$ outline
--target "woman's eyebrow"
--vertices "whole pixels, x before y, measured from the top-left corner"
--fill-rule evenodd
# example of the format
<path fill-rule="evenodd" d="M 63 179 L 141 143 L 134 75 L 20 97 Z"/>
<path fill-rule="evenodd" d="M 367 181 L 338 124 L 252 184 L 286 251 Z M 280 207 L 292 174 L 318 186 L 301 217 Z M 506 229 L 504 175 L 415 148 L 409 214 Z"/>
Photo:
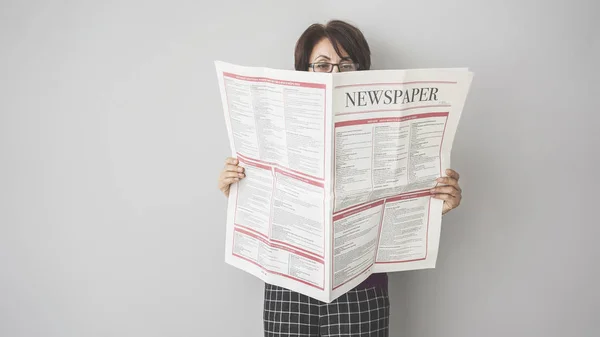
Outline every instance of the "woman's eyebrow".
<path fill-rule="evenodd" d="M 330 58 L 324 55 L 320 55 L 316 57 L 315 60 L 320 59 L 318 58 L 323 58 L 327 60 L 330 60 Z"/>

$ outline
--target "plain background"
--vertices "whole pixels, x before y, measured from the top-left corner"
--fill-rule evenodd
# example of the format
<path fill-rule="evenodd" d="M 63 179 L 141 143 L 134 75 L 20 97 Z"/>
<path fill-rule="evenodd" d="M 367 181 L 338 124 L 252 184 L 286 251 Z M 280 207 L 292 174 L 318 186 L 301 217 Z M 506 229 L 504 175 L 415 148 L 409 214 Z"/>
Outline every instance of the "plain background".
<path fill-rule="evenodd" d="M 462 206 L 445 216 L 437 269 L 392 274 L 392 336 L 422 337 L 537 336 L 600 336 L 600 256 L 598 208 L 599 90 L 599 1 L 472 0 L 444 1 L 216 1 L 0 1 L 0 7 L 0 337 L 185 336 L 262 336 L 262 282 L 223 263 L 226 200 L 216 188 L 218 174 L 229 151 L 213 61 L 217 59 L 241 64 L 293 69 L 293 44 L 308 24 L 339 17 L 361 27 L 372 46 L 374 68 L 470 67 L 476 74 L 453 148 L 452 166 L 460 173 L 464 196 Z"/>

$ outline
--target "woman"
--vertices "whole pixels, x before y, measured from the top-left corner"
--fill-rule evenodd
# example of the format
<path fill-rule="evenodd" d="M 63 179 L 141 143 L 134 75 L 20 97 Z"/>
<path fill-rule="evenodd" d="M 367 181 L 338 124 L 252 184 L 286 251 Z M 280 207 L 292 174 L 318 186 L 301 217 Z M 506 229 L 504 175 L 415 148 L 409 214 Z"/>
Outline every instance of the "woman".
<path fill-rule="evenodd" d="M 266 284 L 264 292 L 264 328 L 266 337 L 289 336 L 389 336 L 389 304 L 387 274 L 372 274 L 362 283 L 331 303 L 325 303 L 282 287 Z M 330 72 L 339 71 L 369 70 L 371 65 L 369 45 L 360 30 L 346 22 L 334 20 L 325 25 L 313 24 L 302 34 L 297 42 L 295 52 L 295 69 L 299 71 Z M 458 183 L 459 177 L 458 173 L 452 170 L 447 170 L 448 177 L 438 179 L 444 186 L 433 189 L 433 197 L 444 200 L 443 213 L 457 207 L 461 200 L 461 190 Z M 235 159 L 228 157 L 219 178 L 219 189 L 228 197 L 231 184 L 239 181 L 245 177 L 244 170 Z"/>

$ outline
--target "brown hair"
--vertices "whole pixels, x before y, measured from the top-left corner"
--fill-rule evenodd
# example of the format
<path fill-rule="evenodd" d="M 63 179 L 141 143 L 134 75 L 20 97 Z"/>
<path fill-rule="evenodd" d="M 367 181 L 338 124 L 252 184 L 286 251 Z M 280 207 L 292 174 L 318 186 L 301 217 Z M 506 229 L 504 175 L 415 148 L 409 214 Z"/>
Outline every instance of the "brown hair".
<path fill-rule="evenodd" d="M 369 46 L 361 31 L 356 27 L 343 21 L 337 20 L 330 20 L 326 25 L 316 23 L 309 26 L 303 33 L 298 40 L 295 47 L 295 69 L 299 71 L 308 71 L 310 60 L 310 56 L 315 45 L 324 38 L 328 38 L 331 42 L 337 54 L 341 57 L 340 47 L 345 50 L 353 61 L 359 64 L 358 70 L 369 70 L 371 65 L 370 50 Z"/>

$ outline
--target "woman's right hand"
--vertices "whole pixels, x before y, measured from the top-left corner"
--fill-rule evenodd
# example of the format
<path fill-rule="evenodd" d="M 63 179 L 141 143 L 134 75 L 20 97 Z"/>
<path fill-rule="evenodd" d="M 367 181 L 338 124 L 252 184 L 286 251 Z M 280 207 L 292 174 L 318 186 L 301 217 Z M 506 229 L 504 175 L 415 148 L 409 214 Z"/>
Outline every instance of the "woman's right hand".
<path fill-rule="evenodd" d="M 230 186 L 232 184 L 238 182 L 245 177 L 244 171 L 243 167 L 239 166 L 239 162 L 236 158 L 228 157 L 225 162 L 224 168 L 222 170 L 218 180 L 218 186 L 221 191 L 227 197 L 229 196 Z"/>

